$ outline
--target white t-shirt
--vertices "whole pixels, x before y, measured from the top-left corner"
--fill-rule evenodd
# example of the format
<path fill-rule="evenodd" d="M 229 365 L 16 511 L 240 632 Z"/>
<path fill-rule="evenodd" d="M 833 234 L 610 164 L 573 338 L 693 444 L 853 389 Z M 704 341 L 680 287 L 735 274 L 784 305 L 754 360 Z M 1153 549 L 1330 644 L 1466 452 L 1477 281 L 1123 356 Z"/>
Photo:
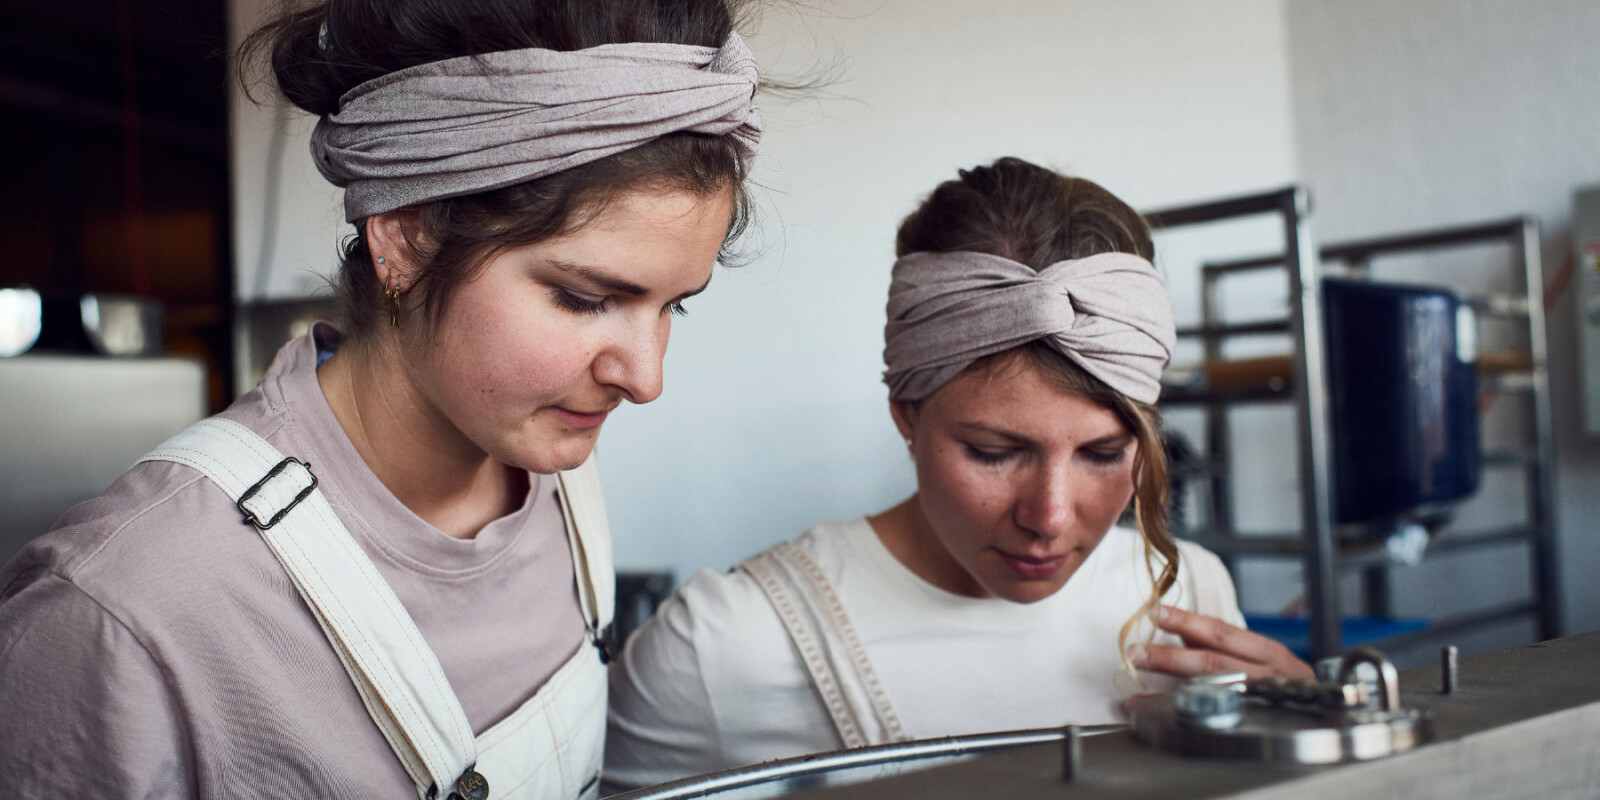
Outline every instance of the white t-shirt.
<path fill-rule="evenodd" d="M 864 518 L 841 523 L 821 523 L 794 541 L 821 569 L 836 592 L 907 734 L 917 739 L 994 731 L 1123 721 L 1122 700 L 1136 691 L 1162 691 L 1174 685 L 1166 676 L 1146 674 L 1143 689 L 1122 669 L 1117 632 L 1148 596 L 1151 586 L 1138 533 L 1114 527 L 1058 593 L 1032 604 L 959 596 L 931 585 L 907 569 L 885 547 Z M 642 786 L 777 758 L 838 749 L 843 745 L 777 614 L 754 579 L 738 568 L 722 574 L 702 569 L 632 638 L 613 669 L 605 777 L 612 789 Z M 1164 602 L 1243 626 L 1231 579 L 1218 558 L 1196 544 L 1179 541 L 1180 570 Z M 1147 621 L 1134 628 L 1129 643 L 1143 642 L 1151 629 Z M 1176 637 L 1161 632 L 1157 643 L 1178 643 Z"/>

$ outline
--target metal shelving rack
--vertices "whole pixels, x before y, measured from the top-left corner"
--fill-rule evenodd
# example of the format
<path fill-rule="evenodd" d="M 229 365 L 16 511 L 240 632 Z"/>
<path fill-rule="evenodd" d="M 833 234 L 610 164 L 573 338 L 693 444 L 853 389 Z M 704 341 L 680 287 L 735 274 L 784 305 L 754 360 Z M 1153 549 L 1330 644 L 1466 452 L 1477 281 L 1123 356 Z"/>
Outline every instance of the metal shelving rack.
<path fill-rule="evenodd" d="M 1277 192 L 1150 213 L 1157 230 L 1274 212 L 1284 219 L 1284 254 L 1203 265 L 1201 279 L 1202 325 L 1178 331 L 1181 337 L 1201 340 L 1206 360 L 1222 359 L 1222 341 L 1234 336 L 1286 333 L 1293 343 L 1291 380 L 1279 384 L 1207 390 L 1167 390 L 1163 405 L 1200 405 L 1205 411 L 1209 525 L 1188 534 L 1232 562 L 1241 556 L 1299 557 L 1303 565 L 1313 658 L 1339 654 L 1343 643 L 1337 581 L 1340 571 L 1362 569 L 1366 613 L 1389 615 L 1388 558 L 1382 543 L 1340 541 L 1332 519 L 1328 395 L 1325 379 L 1318 260 L 1341 263 L 1355 276 L 1366 277 L 1373 258 L 1497 242 L 1510 244 L 1524 293 L 1469 298 L 1479 316 L 1525 320 L 1530 366 L 1523 372 L 1497 376 L 1493 383 L 1497 391 L 1525 393 L 1529 440 L 1525 450 L 1484 453 L 1485 468 L 1519 468 L 1525 472 L 1526 522 L 1506 529 L 1467 533 L 1445 531 L 1428 548 L 1432 554 L 1526 541 L 1532 549 L 1532 592 L 1528 600 L 1440 619 L 1422 630 L 1382 640 L 1391 649 L 1511 619 L 1532 616 L 1543 639 L 1559 635 L 1561 629 L 1555 535 L 1554 454 L 1548 396 L 1545 331 L 1540 293 L 1543 285 L 1537 224 L 1528 218 L 1362 240 L 1317 249 L 1311 244 L 1305 190 L 1294 186 Z M 1291 534 L 1240 537 L 1234 526 L 1231 479 L 1232 451 L 1227 410 L 1238 403 L 1293 403 L 1296 419 L 1302 529 Z M 1286 269 L 1291 300 L 1289 318 L 1232 325 L 1222 320 L 1219 285 L 1226 277 L 1268 269 Z"/>

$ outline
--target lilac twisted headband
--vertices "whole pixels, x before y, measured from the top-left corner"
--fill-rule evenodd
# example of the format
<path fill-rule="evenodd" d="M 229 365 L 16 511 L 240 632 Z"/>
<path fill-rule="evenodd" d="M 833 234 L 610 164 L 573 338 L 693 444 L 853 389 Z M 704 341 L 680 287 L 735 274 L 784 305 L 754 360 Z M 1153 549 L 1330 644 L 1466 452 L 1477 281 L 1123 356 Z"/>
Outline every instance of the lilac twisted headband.
<path fill-rule="evenodd" d="M 346 218 L 351 221 L 412 204 L 510 186 L 609 156 L 677 131 L 734 136 L 747 175 L 761 134 L 761 119 L 752 99 L 759 79 L 755 59 L 736 32 L 720 48 L 660 43 L 609 44 L 570 52 L 530 48 L 433 62 L 391 73 L 361 84 L 342 96 L 338 113 L 321 117 L 311 137 L 311 150 L 318 169 L 331 182 L 346 189 Z"/>
<path fill-rule="evenodd" d="M 1174 311 L 1164 279 L 1149 261 L 1132 254 L 1108 253 L 1056 263 L 1037 271 L 1010 259 L 979 252 L 912 253 L 899 259 L 893 268 L 885 333 L 885 378 L 892 400 L 916 401 L 928 397 L 976 360 L 1038 339 L 1044 341 L 1111 388 L 1135 400 L 1152 404 L 1159 395 L 1159 376 L 1171 357 L 1175 341 Z"/>

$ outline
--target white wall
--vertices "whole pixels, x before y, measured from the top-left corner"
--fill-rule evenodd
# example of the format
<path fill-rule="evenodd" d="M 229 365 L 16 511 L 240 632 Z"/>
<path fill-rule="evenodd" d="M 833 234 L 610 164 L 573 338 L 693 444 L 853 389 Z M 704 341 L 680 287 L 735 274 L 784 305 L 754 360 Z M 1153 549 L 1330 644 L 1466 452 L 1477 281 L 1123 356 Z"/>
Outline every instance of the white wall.
<path fill-rule="evenodd" d="M 902 498 L 911 488 L 910 466 L 887 415 L 881 372 L 881 324 L 896 224 L 932 187 L 962 168 L 1012 154 L 1090 177 L 1142 209 L 1280 186 L 1293 176 L 1283 0 L 876 0 L 840 1 L 807 12 L 770 14 L 748 38 L 767 71 L 792 74 L 838 60 L 841 81 L 796 103 L 764 99 L 767 131 L 757 172 L 762 222 L 750 241 L 760 255 L 748 267 L 719 269 L 710 292 L 690 304 L 691 316 L 678 321 L 667 361 L 667 391 L 659 402 L 615 414 L 599 444 L 621 567 L 675 569 L 681 578 L 702 566 L 722 568 L 817 521 L 876 511 Z M 316 272 L 331 267 L 341 218 L 336 193 L 319 180 L 305 152 L 309 119 L 295 113 L 284 154 L 269 294 L 300 295 L 317 284 Z M 250 296 L 262 243 L 272 111 L 239 104 L 235 116 L 236 252 L 241 296 Z M 232 0 L 235 30 L 244 31 L 266 4 L 261 0 Z M 1184 260 L 1195 245 L 1173 244 L 1170 259 Z M 1173 267 L 1175 285 L 1191 271 Z"/>
<path fill-rule="evenodd" d="M 1287 14 L 1296 146 L 1301 177 L 1314 188 L 1319 239 L 1323 241 L 1531 213 L 1542 221 L 1547 276 L 1570 248 L 1570 212 L 1574 187 L 1600 182 L 1600 47 L 1600 3 L 1580 0 L 1290 0 Z M 1583 435 L 1572 293 L 1552 308 L 1547 324 L 1559 478 L 1561 542 L 1568 632 L 1600 628 L 1600 540 L 1594 536 L 1594 520 L 1600 517 L 1600 443 Z M 1414 607 L 1480 602 L 1524 587 L 1525 559 L 1513 548 L 1473 558 L 1456 557 L 1427 566 L 1435 592 L 1398 598 Z M 1505 487 L 1493 487 L 1465 516 L 1470 523 L 1503 513 L 1521 497 Z M 1483 279 L 1504 260 L 1484 254 L 1449 264 Z M 1418 260 L 1402 267 L 1416 275 L 1437 275 L 1448 266 L 1437 260 Z"/>
<path fill-rule="evenodd" d="M 335 251 L 340 237 L 354 231 L 343 222 L 342 192 L 323 180 L 309 157 L 309 135 L 315 119 L 279 98 L 268 75 L 266 81 L 252 86 L 253 102 L 238 91 L 237 81 L 230 80 L 231 169 L 233 202 L 233 250 L 236 269 L 236 297 L 241 301 L 303 297 L 326 289 L 326 277 L 336 264 Z M 230 41 L 233 48 L 279 4 L 270 0 L 228 0 Z M 267 277 L 263 286 L 259 273 L 265 264 Z"/>

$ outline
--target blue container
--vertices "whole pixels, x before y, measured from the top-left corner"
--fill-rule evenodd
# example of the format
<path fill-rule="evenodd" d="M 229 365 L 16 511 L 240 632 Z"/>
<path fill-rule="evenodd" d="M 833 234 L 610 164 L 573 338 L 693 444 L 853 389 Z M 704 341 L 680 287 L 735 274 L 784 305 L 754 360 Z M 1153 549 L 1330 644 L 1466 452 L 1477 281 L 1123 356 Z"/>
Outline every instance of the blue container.
<path fill-rule="evenodd" d="M 1452 293 L 1440 288 L 1331 278 L 1322 283 L 1327 345 L 1336 521 L 1342 524 L 1392 519 L 1417 506 L 1463 498 L 1478 490 L 1481 461 L 1478 420 L 1475 330 L 1471 309 Z"/>
<path fill-rule="evenodd" d="M 1381 641 L 1390 637 L 1425 629 L 1430 622 L 1427 617 L 1395 618 L 1377 616 L 1343 617 L 1341 625 L 1345 648 Z M 1309 621 L 1307 617 L 1282 617 L 1262 615 L 1245 615 L 1246 624 L 1249 629 L 1282 643 L 1303 660 L 1310 661 Z"/>

